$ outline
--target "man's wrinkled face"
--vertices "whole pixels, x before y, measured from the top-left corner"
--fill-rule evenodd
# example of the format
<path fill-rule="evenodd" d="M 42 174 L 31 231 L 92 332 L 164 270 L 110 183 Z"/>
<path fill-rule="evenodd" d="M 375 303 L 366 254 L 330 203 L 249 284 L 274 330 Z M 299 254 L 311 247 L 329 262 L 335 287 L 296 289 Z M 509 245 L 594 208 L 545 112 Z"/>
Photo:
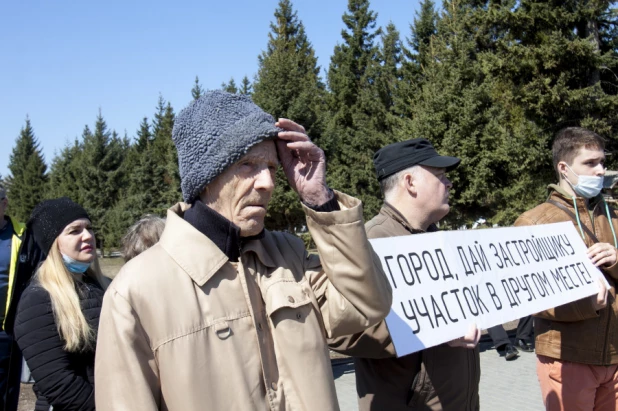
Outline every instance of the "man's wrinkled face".
<path fill-rule="evenodd" d="M 433 222 L 437 222 L 446 216 L 450 210 L 449 203 L 449 190 L 453 186 L 446 176 L 446 169 L 427 166 L 422 166 L 418 174 L 417 197 L 422 203 L 422 207 L 432 218 Z"/>
<path fill-rule="evenodd" d="M 277 152 L 274 141 L 264 141 L 251 148 L 247 154 L 221 174 L 209 184 L 201 195 L 201 200 L 210 207 L 239 227 L 241 236 L 246 237 L 259 234 L 264 228 L 264 221 L 267 211 L 267 207 L 272 195 L 275 185 L 275 175 L 278 164 Z"/>

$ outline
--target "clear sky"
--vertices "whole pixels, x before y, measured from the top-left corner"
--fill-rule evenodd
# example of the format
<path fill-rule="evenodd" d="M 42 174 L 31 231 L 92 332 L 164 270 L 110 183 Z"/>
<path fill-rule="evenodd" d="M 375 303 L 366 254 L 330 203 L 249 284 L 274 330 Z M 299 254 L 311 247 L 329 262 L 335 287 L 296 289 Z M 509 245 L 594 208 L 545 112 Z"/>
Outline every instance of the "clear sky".
<path fill-rule="evenodd" d="M 7 176 L 10 153 L 28 114 L 48 165 L 55 154 L 65 143 L 81 136 L 85 124 L 92 126 L 100 108 L 109 127 L 122 135 L 126 132 L 132 139 L 143 116 L 152 117 L 160 94 L 171 103 L 176 113 L 191 101 L 191 91 L 196 74 L 205 89 L 215 89 L 233 76 L 238 85 L 245 74 L 252 80 L 257 71 L 257 56 L 266 48 L 268 29 L 279 0 L 225 0 L 211 1 L 109 0 L 100 2 L 57 0 L 4 1 L 0 18 L 0 174 Z M 341 31 L 344 26 L 341 18 L 347 7 L 347 0 L 294 0 L 293 4 L 315 49 L 324 77 L 335 45 L 342 42 Z M 409 24 L 413 21 L 419 0 L 373 0 L 371 8 L 378 13 L 378 25 L 384 27 L 392 20 L 404 38 L 410 35 Z"/>

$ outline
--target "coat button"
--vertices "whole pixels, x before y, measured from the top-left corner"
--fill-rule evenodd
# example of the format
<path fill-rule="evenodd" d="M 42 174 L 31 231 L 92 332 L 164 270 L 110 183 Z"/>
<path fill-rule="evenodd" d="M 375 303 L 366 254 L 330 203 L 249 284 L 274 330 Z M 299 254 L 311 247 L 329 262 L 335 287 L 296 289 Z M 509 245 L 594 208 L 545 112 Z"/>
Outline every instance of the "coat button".
<path fill-rule="evenodd" d="M 259 331 L 262 331 L 263 329 L 261 322 L 258 322 L 257 327 Z"/>
<path fill-rule="evenodd" d="M 302 315 L 300 312 L 296 314 L 296 318 L 299 320 L 302 319 Z"/>
<path fill-rule="evenodd" d="M 292 296 L 288 296 L 288 300 L 290 303 L 294 303 L 295 301 L 295 300 Z"/>
<path fill-rule="evenodd" d="M 275 391 L 277 391 L 278 387 L 277 383 L 276 382 L 272 382 L 271 385 L 272 389 Z"/>

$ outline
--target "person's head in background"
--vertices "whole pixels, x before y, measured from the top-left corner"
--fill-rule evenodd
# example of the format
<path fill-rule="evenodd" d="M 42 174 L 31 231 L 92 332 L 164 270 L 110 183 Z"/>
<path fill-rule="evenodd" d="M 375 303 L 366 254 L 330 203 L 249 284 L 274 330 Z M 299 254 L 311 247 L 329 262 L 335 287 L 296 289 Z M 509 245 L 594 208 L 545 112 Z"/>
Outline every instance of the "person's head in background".
<path fill-rule="evenodd" d="M 452 184 L 446 174 L 460 165 L 460 158 L 439 155 L 430 142 L 422 137 L 390 144 L 377 151 L 373 158 L 378 180 L 386 202 L 400 212 L 414 229 L 425 231 L 445 217 L 450 210 L 449 201 L 449 194 Z"/>
<path fill-rule="evenodd" d="M 130 227 L 122 240 L 122 252 L 125 262 L 127 262 L 151 247 L 158 242 L 161 235 L 165 227 L 165 220 L 159 216 L 153 215 L 146 215 Z"/>
<path fill-rule="evenodd" d="M 559 131 L 554 140 L 552 148 L 553 163 L 559 182 L 560 187 L 573 196 L 577 196 L 589 199 L 597 196 L 602 191 L 605 172 L 605 142 L 603 138 L 593 131 L 578 127 L 569 127 Z"/>

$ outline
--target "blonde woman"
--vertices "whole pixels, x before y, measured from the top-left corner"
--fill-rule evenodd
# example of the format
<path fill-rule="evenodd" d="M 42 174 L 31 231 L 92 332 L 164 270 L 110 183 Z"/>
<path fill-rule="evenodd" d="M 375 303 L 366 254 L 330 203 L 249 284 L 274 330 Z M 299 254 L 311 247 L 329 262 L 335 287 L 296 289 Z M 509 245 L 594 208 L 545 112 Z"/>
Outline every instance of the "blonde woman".
<path fill-rule="evenodd" d="M 37 395 L 35 411 L 94 410 L 94 361 L 97 329 L 104 291 L 104 283 L 96 258 L 95 239 L 88 214 L 81 206 L 65 197 L 39 203 L 34 210 L 28 224 L 37 243 L 47 257 L 37 270 L 30 284 L 23 293 L 18 305 L 14 328 L 15 337 L 35 380 L 34 390 Z"/>

